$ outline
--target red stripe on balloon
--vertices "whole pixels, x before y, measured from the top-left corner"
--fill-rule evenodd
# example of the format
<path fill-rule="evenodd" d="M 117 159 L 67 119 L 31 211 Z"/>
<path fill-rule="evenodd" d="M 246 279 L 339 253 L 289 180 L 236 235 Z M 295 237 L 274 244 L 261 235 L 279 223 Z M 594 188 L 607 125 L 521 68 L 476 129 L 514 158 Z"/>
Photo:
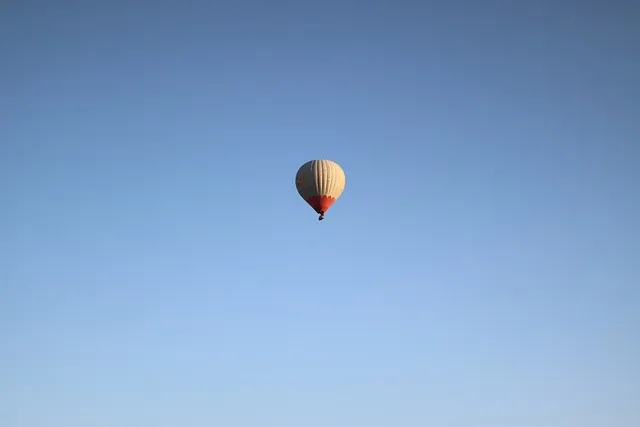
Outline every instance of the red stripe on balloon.
<path fill-rule="evenodd" d="M 311 197 L 306 200 L 309 205 L 318 213 L 328 212 L 328 210 L 336 200 L 334 197 L 324 195 L 322 196 L 315 196 Z"/>

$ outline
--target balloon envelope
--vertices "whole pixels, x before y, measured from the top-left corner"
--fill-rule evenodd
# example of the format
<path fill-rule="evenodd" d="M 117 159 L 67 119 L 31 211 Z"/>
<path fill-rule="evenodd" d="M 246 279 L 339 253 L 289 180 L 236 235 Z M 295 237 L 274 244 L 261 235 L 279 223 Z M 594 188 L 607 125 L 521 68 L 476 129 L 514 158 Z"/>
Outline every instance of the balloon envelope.
<path fill-rule="evenodd" d="M 343 193 L 346 183 L 346 177 L 342 168 L 336 163 L 330 160 L 322 159 L 308 161 L 300 167 L 296 175 L 296 187 L 299 194 L 315 211 L 321 215 L 320 219 L 322 219 L 324 214 Z"/>

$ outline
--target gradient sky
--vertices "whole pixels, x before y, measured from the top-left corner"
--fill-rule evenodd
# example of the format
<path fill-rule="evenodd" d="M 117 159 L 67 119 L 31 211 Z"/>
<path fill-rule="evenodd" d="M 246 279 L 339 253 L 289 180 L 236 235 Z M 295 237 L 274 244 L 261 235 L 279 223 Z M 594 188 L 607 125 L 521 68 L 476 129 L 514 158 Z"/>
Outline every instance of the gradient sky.
<path fill-rule="evenodd" d="M 4 427 L 356 427 L 604 427 L 638 427 L 640 422 L 640 10 L 632 1 L 486 1 L 482 2 L 334 1 L 8 1 L 0 5 L 0 425 Z M 294 190 L 296 168 L 314 157 L 340 162 L 347 175 L 347 189 L 322 223 Z"/>

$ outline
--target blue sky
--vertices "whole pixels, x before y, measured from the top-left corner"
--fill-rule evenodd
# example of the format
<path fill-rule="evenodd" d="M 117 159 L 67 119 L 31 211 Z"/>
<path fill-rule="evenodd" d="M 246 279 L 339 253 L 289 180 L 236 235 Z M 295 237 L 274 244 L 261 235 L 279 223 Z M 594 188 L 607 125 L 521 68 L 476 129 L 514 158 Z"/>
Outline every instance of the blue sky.
<path fill-rule="evenodd" d="M 627 2 L 390 2 L 300 2 L 218 1 L 4 2 L 0 16 L 0 116 L 0 338 L 0 425 L 7 427 L 217 426 L 226 427 L 353 426 L 630 427 L 640 425 L 640 225 L 638 8 Z M 340 162 L 348 177 L 346 190 L 322 223 L 294 190 L 296 168 L 314 157 Z"/>

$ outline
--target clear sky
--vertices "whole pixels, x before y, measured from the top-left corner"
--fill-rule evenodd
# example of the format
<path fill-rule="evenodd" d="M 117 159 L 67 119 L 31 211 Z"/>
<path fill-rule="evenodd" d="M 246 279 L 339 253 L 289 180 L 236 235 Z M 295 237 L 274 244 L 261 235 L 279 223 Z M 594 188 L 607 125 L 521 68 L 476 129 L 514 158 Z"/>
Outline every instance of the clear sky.
<path fill-rule="evenodd" d="M 640 425 L 640 27 L 640 9 L 631 1 L 485 1 L 481 2 L 337 1 L 8 1 L 0 5 L 0 425 L 4 427 L 354 427 L 515 427 L 636 427 Z M 295 191 L 294 176 L 302 162 L 323 157 L 340 163 L 348 176 L 346 190 L 322 223 Z"/>

